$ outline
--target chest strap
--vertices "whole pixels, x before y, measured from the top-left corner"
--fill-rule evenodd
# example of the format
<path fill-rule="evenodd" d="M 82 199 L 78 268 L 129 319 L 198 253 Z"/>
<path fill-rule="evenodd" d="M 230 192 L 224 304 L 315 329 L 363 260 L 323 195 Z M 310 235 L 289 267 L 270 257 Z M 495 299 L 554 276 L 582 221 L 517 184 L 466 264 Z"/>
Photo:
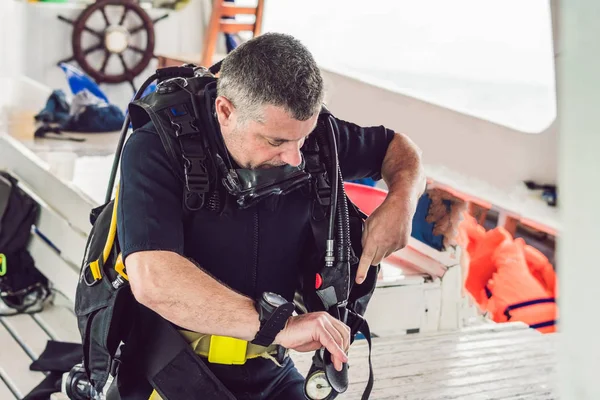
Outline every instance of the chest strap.
<path fill-rule="evenodd" d="M 185 189 L 184 192 L 184 203 L 187 209 L 194 211 L 201 209 L 204 205 L 207 199 L 210 187 L 210 183 L 208 167 L 209 163 L 206 138 L 195 125 L 196 119 L 192 111 L 188 109 L 186 103 L 169 107 L 170 108 L 164 112 L 170 121 L 181 150 L 181 155 L 183 160 L 184 180 Z"/>

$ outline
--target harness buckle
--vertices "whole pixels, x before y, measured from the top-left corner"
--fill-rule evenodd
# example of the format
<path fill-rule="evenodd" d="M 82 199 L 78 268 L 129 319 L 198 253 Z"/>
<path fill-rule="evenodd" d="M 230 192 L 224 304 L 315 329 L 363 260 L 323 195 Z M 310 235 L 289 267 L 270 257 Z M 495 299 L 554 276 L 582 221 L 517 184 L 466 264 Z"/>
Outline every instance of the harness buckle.
<path fill-rule="evenodd" d="M 184 172 L 187 190 L 193 193 L 206 193 L 209 189 L 209 181 L 207 169 L 205 163 L 206 156 L 188 156 L 184 156 L 185 163 Z"/>
<path fill-rule="evenodd" d="M 315 174 L 316 178 L 314 182 L 314 188 L 316 195 L 318 201 L 321 206 L 329 206 L 331 201 L 331 188 L 328 183 L 326 179 L 325 174 L 321 173 L 319 174 Z"/>
<path fill-rule="evenodd" d="M 247 341 L 231 337 L 212 335 L 210 341 L 210 345 L 208 355 L 208 360 L 210 363 L 230 365 L 241 365 L 245 364 L 247 357 L 246 353 L 248 344 Z"/>

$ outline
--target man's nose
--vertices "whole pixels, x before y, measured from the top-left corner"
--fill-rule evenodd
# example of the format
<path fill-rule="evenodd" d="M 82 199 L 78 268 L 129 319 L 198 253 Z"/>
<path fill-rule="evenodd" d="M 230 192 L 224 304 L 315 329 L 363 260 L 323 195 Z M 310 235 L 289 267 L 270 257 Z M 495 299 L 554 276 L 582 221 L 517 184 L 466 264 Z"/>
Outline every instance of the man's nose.
<path fill-rule="evenodd" d="M 301 164 L 302 158 L 300 151 L 300 146 L 294 142 L 292 145 L 281 154 L 281 160 L 285 163 L 295 167 L 299 166 Z"/>

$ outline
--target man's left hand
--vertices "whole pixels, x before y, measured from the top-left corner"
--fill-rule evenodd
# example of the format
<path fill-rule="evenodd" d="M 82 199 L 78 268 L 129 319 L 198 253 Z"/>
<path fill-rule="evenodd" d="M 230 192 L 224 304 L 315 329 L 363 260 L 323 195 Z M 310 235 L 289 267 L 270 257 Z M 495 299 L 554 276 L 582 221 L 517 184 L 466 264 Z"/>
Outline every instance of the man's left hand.
<path fill-rule="evenodd" d="M 363 252 L 359 264 L 356 279 L 356 283 L 361 284 L 364 280 L 371 265 L 377 265 L 386 257 L 396 251 L 405 247 L 408 242 L 411 233 L 414 208 L 407 199 L 400 199 L 388 195 L 384 202 L 372 213 L 366 221 L 362 237 Z"/>

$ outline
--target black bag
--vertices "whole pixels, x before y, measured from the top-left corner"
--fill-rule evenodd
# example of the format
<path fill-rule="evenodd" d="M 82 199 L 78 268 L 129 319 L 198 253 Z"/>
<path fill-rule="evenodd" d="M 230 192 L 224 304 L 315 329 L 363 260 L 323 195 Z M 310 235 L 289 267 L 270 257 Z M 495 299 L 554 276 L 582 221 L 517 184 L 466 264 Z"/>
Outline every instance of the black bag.
<path fill-rule="evenodd" d="M 42 302 L 49 296 L 48 280 L 40 271 L 36 269 L 34 261 L 27 249 L 32 228 L 38 216 L 39 210 L 39 205 L 17 185 L 18 180 L 6 172 L 0 170 L 0 297 L 6 305 L 15 310 L 14 312 L 6 313 L 0 315 L 9 315 L 25 312 L 29 313 L 42 311 Z"/>

